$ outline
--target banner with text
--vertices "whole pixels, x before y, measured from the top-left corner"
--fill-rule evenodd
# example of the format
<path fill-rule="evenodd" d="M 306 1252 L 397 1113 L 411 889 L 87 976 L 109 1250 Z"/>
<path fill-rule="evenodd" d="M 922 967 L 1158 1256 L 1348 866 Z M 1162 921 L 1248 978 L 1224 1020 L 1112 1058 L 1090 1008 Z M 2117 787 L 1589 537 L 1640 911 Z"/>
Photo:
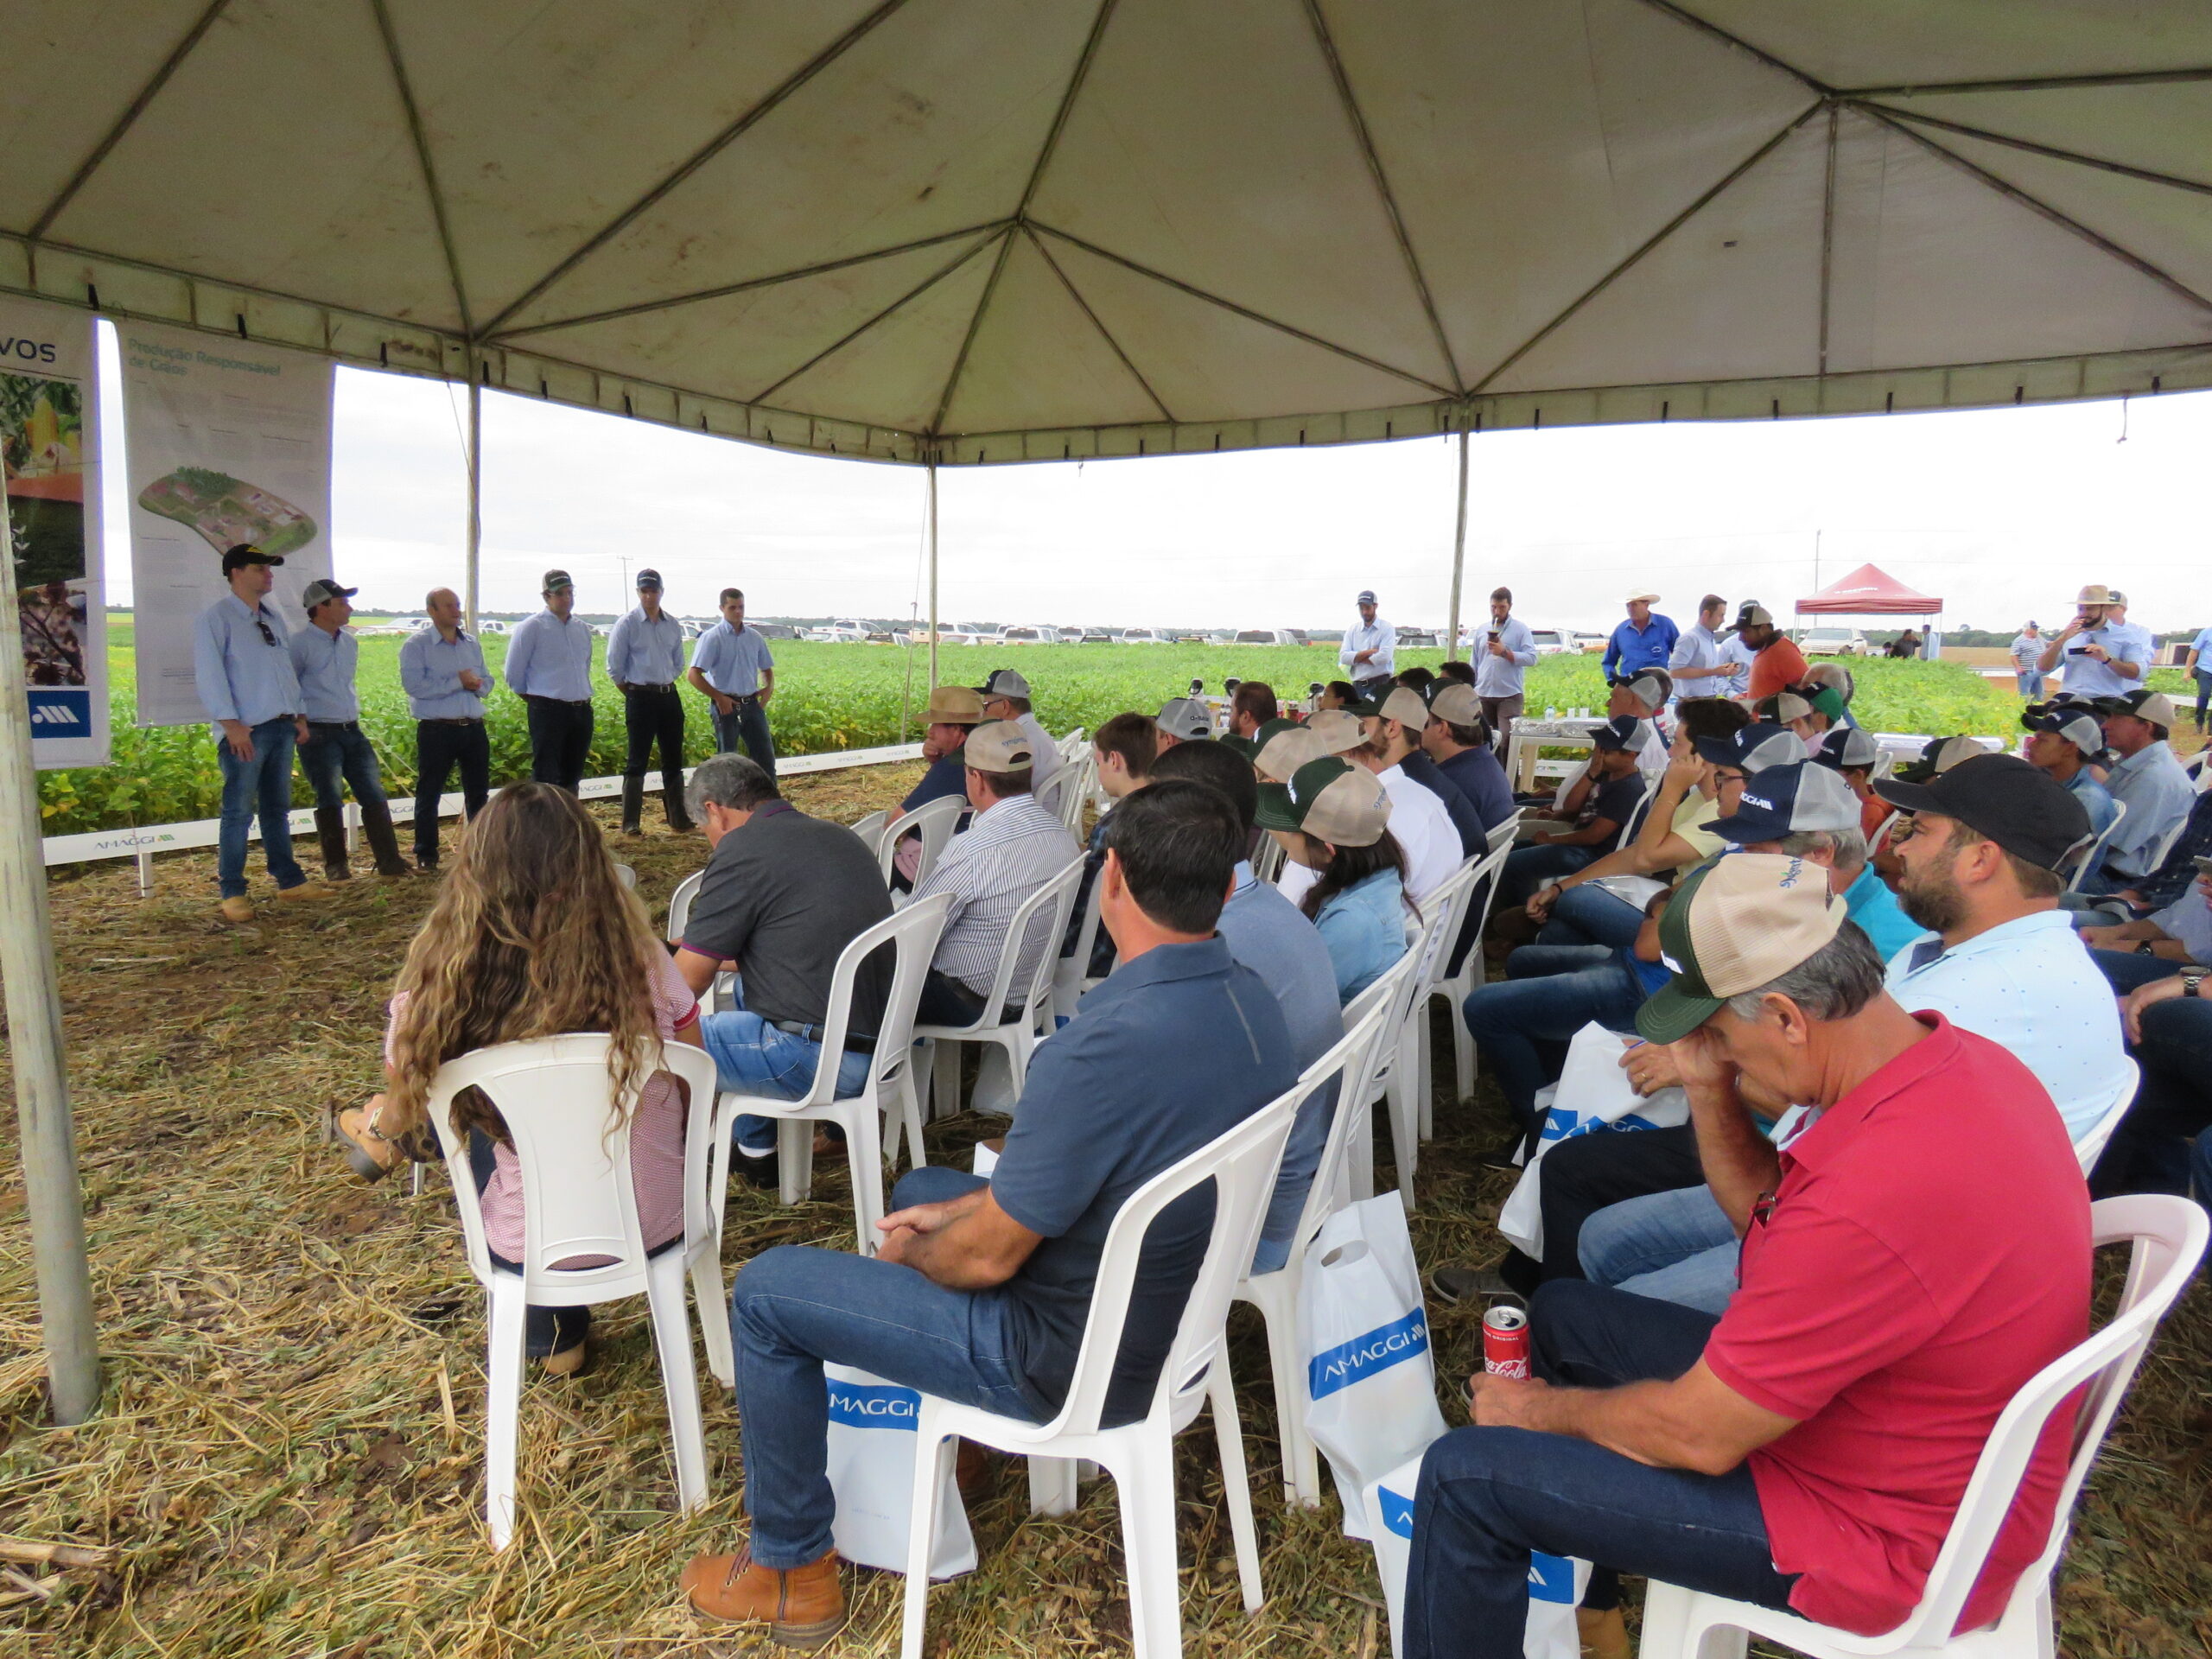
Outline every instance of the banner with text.
<path fill-rule="evenodd" d="M 330 360 L 185 330 L 119 321 L 130 494 L 138 722 L 142 727 L 191 724 L 208 719 L 194 683 L 194 640 L 197 618 L 229 589 L 219 568 L 223 550 L 249 542 L 284 558 L 267 602 L 291 630 L 305 626 L 300 595 L 309 581 L 332 574 L 328 525 L 333 366 Z"/>
<path fill-rule="evenodd" d="M 88 313 L 0 296 L 0 461 L 4 460 L 9 537 L 18 593 L 19 622 L 28 685 L 35 765 L 41 769 L 103 765 L 109 759 L 110 745 L 92 318 Z"/>

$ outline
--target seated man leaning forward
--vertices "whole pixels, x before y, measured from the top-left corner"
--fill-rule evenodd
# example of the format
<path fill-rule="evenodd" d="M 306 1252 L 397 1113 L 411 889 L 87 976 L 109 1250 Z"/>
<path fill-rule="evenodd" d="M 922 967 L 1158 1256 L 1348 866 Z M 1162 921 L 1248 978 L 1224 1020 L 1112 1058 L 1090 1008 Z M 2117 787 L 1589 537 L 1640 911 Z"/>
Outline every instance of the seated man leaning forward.
<path fill-rule="evenodd" d="M 2057 1112 L 2020 1109 L 2046 1096 L 2033 1074 L 2001 1048 L 1935 1015 L 1911 1015 L 1885 991 L 1881 960 L 1813 866 L 1788 857 L 1739 852 L 1705 867 L 1681 888 L 1662 922 L 1665 953 L 1681 972 L 1638 1012 L 1641 1034 L 1675 1051 L 1714 1188 L 1743 1238 L 1742 1288 L 1720 1318 L 1573 1281 L 1544 1287 L 1531 1308 L 1534 1380 L 1474 1376 L 1471 1427 L 1431 1445 L 1421 1472 L 1407 1599 L 1408 1653 L 1520 1659 L 1532 1548 L 1780 1610 L 1863 1635 L 1891 1630 L 1915 1606 L 1990 1431 L 2018 1388 L 2087 1334 L 2091 1262 L 2088 1195 Z M 2065 1408 L 2050 1418 L 1959 1624 L 1970 1630 L 1993 1620 L 2047 1539 L 2066 1466 L 2073 1417 Z M 1758 1135 L 1738 1086 L 1821 1109 L 1779 1147 Z M 1606 1605 L 1607 1588 L 1594 1579 L 1586 1606 Z"/>
<path fill-rule="evenodd" d="M 1116 808 L 1101 880 L 1101 917 L 1118 946 L 1120 967 L 1083 1000 L 1074 1020 L 1037 1051 L 1002 1154 L 988 1180 L 936 1166 L 912 1172 L 898 1185 L 875 1258 L 811 1247 L 780 1246 L 755 1257 L 735 1278 L 730 1306 L 751 1537 L 735 1555 L 700 1555 L 682 1575 L 693 1607 L 715 1620 L 767 1625 L 774 1641 L 812 1647 L 842 1629 L 846 1616 L 831 1536 L 836 1503 L 827 1477 L 825 1361 L 861 1366 L 890 1381 L 1029 1421 L 1046 1421 L 1060 1409 L 1074 1368 L 1104 1242 L 1118 1209 L 1141 1185 L 1279 1096 L 1296 1079 L 1287 1030 L 1274 996 L 1214 932 L 1244 849 L 1235 809 L 1208 786 L 1170 779 L 1129 796 Z M 1126 1424 L 1146 1413 L 1210 1236 L 1214 1199 L 1205 1187 L 1173 1205 L 1152 1224 L 1134 1288 L 1103 1421 Z"/>

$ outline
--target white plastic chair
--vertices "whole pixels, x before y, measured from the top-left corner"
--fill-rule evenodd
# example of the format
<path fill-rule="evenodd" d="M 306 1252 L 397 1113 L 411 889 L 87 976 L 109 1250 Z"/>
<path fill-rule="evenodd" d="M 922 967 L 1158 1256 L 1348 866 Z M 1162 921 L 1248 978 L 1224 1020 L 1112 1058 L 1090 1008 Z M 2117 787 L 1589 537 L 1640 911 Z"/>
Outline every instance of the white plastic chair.
<path fill-rule="evenodd" d="M 1389 1067 L 1386 1090 L 1401 1195 L 1409 1213 L 1414 1207 L 1414 1175 L 1417 1166 L 1419 1141 L 1426 1137 L 1429 1067 L 1427 1004 L 1430 990 L 1446 966 L 1478 866 L 1467 861 L 1430 892 L 1421 903 L 1422 931 L 1411 947 L 1416 963 L 1396 1029 L 1395 1057 Z"/>
<path fill-rule="evenodd" d="M 1414 1058 L 1419 1136 L 1423 1140 L 1433 1139 L 1434 1069 L 1428 1008 L 1431 999 L 1442 995 L 1447 1001 L 1456 1030 L 1459 1002 L 1452 997 L 1457 980 L 1446 977 L 1452 953 L 1467 929 L 1469 908 L 1479 901 L 1487 915 L 1488 892 L 1477 893 L 1487 876 L 1491 887 L 1508 852 L 1503 850 L 1470 859 L 1432 895 L 1424 909 L 1449 903 L 1442 945 L 1429 966 L 1427 978 L 1413 1002 L 1408 1033 L 1416 1046 Z M 1480 956 L 1478 938 L 1471 938 L 1469 947 L 1470 959 Z M 1465 1099 L 1466 1091 L 1462 1090 L 1454 1097 Z M 1454 1039 L 1455 1065 L 1458 1044 Z"/>
<path fill-rule="evenodd" d="M 950 1116 L 959 1108 L 959 1043 L 973 1042 L 994 1045 L 1006 1052 L 1009 1071 L 1008 1109 L 1021 1092 L 1029 1056 L 1038 1040 L 1049 1033 L 1058 943 L 1065 938 L 1084 863 L 1078 855 L 1026 899 L 1009 922 L 992 983 L 976 1020 L 968 1026 L 918 1025 L 913 1034 L 924 1044 L 931 1065 L 924 1085 L 927 1092 L 925 1118 Z M 1039 941 L 1035 957 L 1023 983 L 1014 982 L 1027 942 Z"/>
<path fill-rule="evenodd" d="M 848 826 L 872 853 L 878 852 L 888 817 L 888 809 L 879 809 L 866 815 Z"/>
<path fill-rule="evenodd" d="M 2146 852 L 2145 872 L 2154 872 L 2161 868 L 2188 826 L 2189 816 L 2186 812 L 2178 817 L 2170 830 Z"/>
<path fill-rule="evenodd" d="M 1031 1424 L 923 1394 L 918 1403 L 901 1648 L 902 1659 L 921 1659 L 929 1584 L 928 1557 L 938 1496 L 959 1436 L 1033 1460 L 1033 1494 L 1058 1487 L 1048 1513 L 1072 1507 L 1073 1460 L 1094 1461 L 1112 1474 L 1118 1487 L 1135 1659 L 1166 1659 L 1182 1653 L 1173 1436 L 1194 1421 L 1202 1405 L 1211 1407 L 1244 1606 L 1255 1611 L 1263 1600 L 1249 1485 L 1226 1352 L 1225 1319 L 1232 1287 L 1252 1255 L 1293 1117 L 1309 1085 L 1302 1081 L 1291 1090 L 1144 1184 L 1124 1202 L 1112 1224 L 1098 1264 L 1084 1333 L 1065 1406 L 1047 1424 Z M 1147 1228 L 1169 1203 L 1210 1180 L 1215 1188 L 1215 1211 L 1209 1243 L 1145 1417 L 1122 1427 L 1104 1427 L 1102 1421 Z"/>
<path fill-rule="evenodd" d="M 890 880 L 899 845 L 912 834 L 920 837 L 920 858 L 912 876 L 912 886 L 917 889 L 925 880 L 957 829 L 960 815 L 969 809 L 965 797 L 948 796 L 925 804 L 886 829 L 876 849 L 880 867 L 887 881 Z"/>
<path fill-rule="evenodd" d="M 1089 966 L 1100 923 L 1100 905 L 1103 881 L 1095 878 L 1084 899 L 1084 911 L 1077 929 L 1074 950 L 1056 961 L 1052 988 L 1052 1012 L 1055 1026 L 1073 1019 L 1081 995 L 1102 981 L 1089 975 Z"/>
<path fill-rule="evenodd" d="M 1854 1659 L 1891 1654 L 1945 1656 L 1947 1659 L 2050 1659 L 2056 1653 L 2050 1583 L 2078 1492 L 2158 1322 L 2194 1274 L 2212 1228 L 2205 1210 L 2185 1199 L 2166 1195 L 2138 1195 L 2100 1201 L 2091 1210 L 2095 1243 L 2131 1245 L 2131 1262 L 2118 1313 L 2104 1327 L 2027 1382 L 1999 1416 L 1975 1468 L 1919 1604 L 1904 1623 L 1881 1636 L 1859 1637 L 1777 1611 L 1651 1580 L 1643 1614 L 1641 1659 L 1738 1659 L 1752 1635 L 1817 1659 Z M 2047 1419 L 2081 1389 L 2069 1469 L 2042 1556 L 2021 1573 L 2003 1614 L 1993 1625 L 1954 1637 L 1951 1633 L 2003 1524 Z"/>
<path fill-rule="evenodd" d="M 1432 995 L 1442 995 L 1449 1003 L 1453 1044 L 1455 1089 L 1459 1100 L 1471 1097 L 1478 1075 L 1478 1058 L 1471 1033 L 1467 1028 L 1462 1011 L 1467 996 L 1486 982 L 1487 964 L 1482 941 L 1498 884 L 1500 868 L 1512 845 L 1509 822 L 1492 833 L 1491 849 L 1478 868 L 1471 903 L 1480 906 L 1471 928 L 1469 949 L 1457 975 L 1437 986 Z M 1496 837 L 1503 830 L 1509 838 L 1502 842 Z"/>
<path fill-rule="evenodd" d="M 617 877 L 626 889 L 635 893 L 638 879 L 634 868 L 624 863 L 616 862 L 613 867 Z"/>
<path fill-rule="evenodd" d="M 1282 1268 L 1264 1274 L 1245 1273 L 1233 1296 L 1260 1309 L 1267 1331 L 1287 1503 L 1312 1507 L 1321 1502 L 1318 1450 L 1305 1424 L 1310 1397 L 1306 1368 L 1300 1357 L 1295 1326 L 1306 1254 L 1325 1224 L 1350 1201 L 1349 1160 L 1357 1137 L 1371 1134 L 1370 1112 L 1374 1077 L 1387 1034 L 1388 1010 L 1378 998 L 1347 1029 L 1347 1035 L 1300 1076 L 1300 1086 L 1339 1081 L 1335 1112 Z"/>
<path fill-rule="evenodd" d="M 1080 791 L 1081 766 L 1078 761 L 1068 760 L 1034 788 L 1033 796 L 1039 804 L 1067 825 L 1071 816 L 1079 820 L 1082 798 Z"/>
<path fill-rule="evenodd" d="M 885 1214 L 883 1122 L 892 1121 L 889 1152 L 894 1162 L 902 1128 L 912 1166 L 925 1164 L 918 1103 L 912 1084 L 914 1016 L 922 985 L 944 925 L 952 897 L 941 893 L 912 902 L 857 935 L 843 948 L 833 972 L 822 1038 L 821 1061 L 807 1096 L 795 1102 L 725 1090 L 717 1100 L 716 1158 L 725 1162 L 737 1114 L 778 1119 L 780 1197 L 785 1205 L 799 1203 L 811 1192 L 812 1122 L 837 1123 L 846 1138 L 859 1255 L 874 1255 L 878 1241 L 875 1224 Z M 855 1095 L 839 1097 L 836 1090 L 858 969 L 868 957 L 887 944 L 895 953 L 889 988 L 865 1084 Z M 715 1236 L 721 1237 L 727 1181 L 715 1180 Z"/>
<path fill-rule="evenodd" d="M 681 880 L 671 897 L 664 936 L 669 944 L 680 945 L 703 879 L 703 868 Z M 702 1000 L 702 1012 L 719 1012 L 734 1005 L 737 976 L 734 969 L 718 969 L 707 996 Z"/>
<path fill-rule="evenodd" d="M 508 1546 L 516 1520 L 515 1466 L 526 1307 L 589 1306 L 641 1294 L 647 1297 L 669 1411 L 679 1496 L 685 1510 L 707 1501 L 705 1447 L 683 1287 L 687 1269 L 692 1276 L 702 1334 L 718 1376 L 732 1372 L 730 1339 L 714 1255 L 719 1245 L 690 1193 L 709 1160 L 716 1071 L 707 1053 L 687 1045 L 666 1044 L 659 1065 L 689 1087 L 684 1224 L 681 1245 L 650 1256 L 636 1210 L 628 1130 L 634 1097 L 617 1115 L 607 1064 L 610 1040 L 605 1034 L 580 1034 L 499 1045 L 445 1063 L 432 1081 L 426 1109 L 444 1153 L 461 1222 L 467 1261 L 486 1292 L 488 1333 L 485 1511 L 494 1549 Z M 452 1098 L 470 1086 L 480 1090 L 503 1117 L 513 1143 L 524 1192 L 524 1243 L 520 1272 L 494 1268 L 490 1258 L 467 1139 L 450 1126 Z M 580 1257 L 601 1259 L 596 1267 L 559 1266 Z"/>
<path fill-rule="evenodd" d="M 1526 809 L 1517 808 L 1511 815 L 1486 832 L 1487 851 L 1491 853 L 1515 844 L 1519 824 Z"/>
<path fill-rule="evenodd" d="M 2128 806 L 2126 801 L 2114 799 L 2114 815 L 2106 828 L 2080 855 L 2067 884 L 2067 891 L 2076 893 L 2091 873 L 2101 867 L 2112 840 L 2128 815 Z M 2154 860 L 2145 867 L 2150 869 L 2157 869 L 2158 861 Z"/>
<path fill-rule="evenodd" d="M 2088 1130 L 2074 1145 L 2085 1178 L 2090 1173 L 2134 1100 L 2139 1080 L 2139 1066 L 2133 1058 L 2122 1058 L 2122 1077 L 2112 1100 Z"/>

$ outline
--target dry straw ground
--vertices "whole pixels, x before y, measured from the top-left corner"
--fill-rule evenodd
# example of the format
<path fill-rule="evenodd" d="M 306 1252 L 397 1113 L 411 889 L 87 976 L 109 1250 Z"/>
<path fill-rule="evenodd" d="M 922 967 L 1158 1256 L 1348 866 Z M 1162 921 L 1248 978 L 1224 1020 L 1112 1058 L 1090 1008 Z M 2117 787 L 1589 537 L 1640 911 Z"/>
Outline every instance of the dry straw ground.
<path fill-rule="evenodd" d="M 315 1659 L 543 1655 L 701 1659 L 754 1645 L 696 1625 L 673 1591 L 675 1572 L 693 1550 L 734 1540 L 741 1522 L 737 1426 L 728 1401 L 706 1388 L 713 1503 L 695 1518 L 675 1515 L 659 1386 L 641 1306 L 614 1309 L 593 1376 L 525 1388 L 518 1543 L 495 1559 L 480 1530 L 483 1333 L 480 1298 L 464 1269 L 442 1176 L 410 1198 L 403 1182 L 361 1186 L 316 1137 L 323 1106 L 373 1086 L 384 996 L 429 887 L 358 880 L 330 907 L 231 931 L 213 922 L 209 858 L 165 859 L 154 899 L 137 899 L 127 866 L 93 867 L 56 881 L 54 897 L 107 1388 L 104 1414 L 74 1431 L 45 1426 L 29 1246 L 7 1115 L 0 1209 L 0 1535 L 116 1547 L 113 1571 L 0 1568 L 0 1655 Z M 2212 1649 L 2212 1294 L 2199 1288 L 2156 1350 L 2083 1509 L 2060 1595 L 2067 1656 L 2174 1659 Z M 1207 1433 L 1188 1437 L 1181 1490 L 1187 1642 L 1194 1654 L 1370 1656 L 1389 1648 L 1369 1553 L 1336 1535 L 1334 1510 L 1287 1515 L 1279 1497 L 1263 1347 L 1246 1311 L 1235 1344 L 1270 1599 L 1256 1619 L 1240 1610 Z M 983 1565 L 931 1597 L 931 1651 L 959 1656 L 1127 1650 L 1112 1491 L 1102 1484 L 1071 1520 L 1031 1520 L 1018 1470 L 1001 1465 L 973 1513 Z M 1473 1153 L 1495 1135 L 1495 1104 L 1439 1113 L 1444 1137 L 1422 1170 L 1415 1238 L 1425 1262 L 1484 1256 L 1505 1178 L 1483 1173 Z M 814 1202 L 792 1212 L 742 1190 L 730 1202 L 729 1267 L 773 1241 L 850 1246 L 844 1177 L 827 1159 Z M 808 809 L 849 820 L 903 788 L 905 769 L 801 779 L 792 792 Z M 855 1618 L 842 1651 L 883 1655 L 896 1649 L 898 1580 L 858 1573 Z M 701 849 L 658 834 L 620 847 L 656 912 Z M 1435 1328 L 1447 1378 L 1476 1351 L 1473 1316 L 1442 1309 Z M 991 1126 L 970 1118 L 933 1127 L 931 1156 L 955 1158 Z"/>

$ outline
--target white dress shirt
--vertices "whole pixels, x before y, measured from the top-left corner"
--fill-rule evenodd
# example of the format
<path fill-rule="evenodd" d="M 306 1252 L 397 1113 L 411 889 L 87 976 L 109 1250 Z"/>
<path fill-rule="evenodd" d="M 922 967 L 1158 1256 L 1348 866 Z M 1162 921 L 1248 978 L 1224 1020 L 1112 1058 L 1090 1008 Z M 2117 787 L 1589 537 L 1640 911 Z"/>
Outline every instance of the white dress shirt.
<path fill-rule="evenodd" d="M 1375 622 L 1357 624 L 1345 633 L 1338 660 L 1353 681 L 1394 675 L 1395 628 L 1378 614 Z M 1356 664 L 1354 658 L 1359 652 L 1371 649 L 1376 652 L 1365 664 Z"/>

